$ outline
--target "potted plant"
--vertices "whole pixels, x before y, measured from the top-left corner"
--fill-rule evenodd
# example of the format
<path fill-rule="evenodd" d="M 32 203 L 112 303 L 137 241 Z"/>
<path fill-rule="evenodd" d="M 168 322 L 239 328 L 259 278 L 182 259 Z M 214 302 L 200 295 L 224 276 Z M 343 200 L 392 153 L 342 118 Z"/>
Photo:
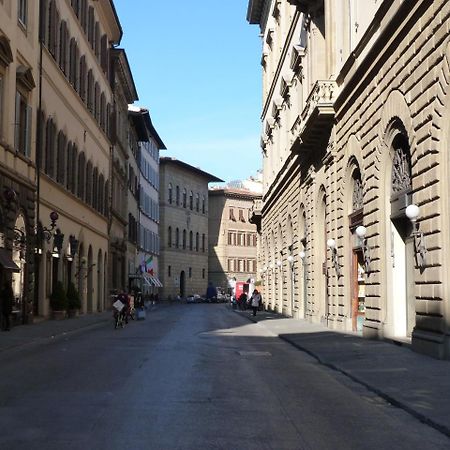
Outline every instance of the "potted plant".
<path fill-rule="evenodd" d="M 50 297 L 50 304 L 53 314 L 53 318 L 58 320 L 66 318 L 67 302 L 67 298 L 65 290 L 62 282 L 58 281 L 56 284 L 54 289 Z"/>
<path fill-rule="evenodd" d="M 78 316 L 79 311 L 81 308 L 81 301 L 79 293 L 75 286 L 73 282 L 70 282 L 68 286 L 67 292 L 66 297 L 67 295 L 67 308 L 69 317 L 74 317 Z"/>

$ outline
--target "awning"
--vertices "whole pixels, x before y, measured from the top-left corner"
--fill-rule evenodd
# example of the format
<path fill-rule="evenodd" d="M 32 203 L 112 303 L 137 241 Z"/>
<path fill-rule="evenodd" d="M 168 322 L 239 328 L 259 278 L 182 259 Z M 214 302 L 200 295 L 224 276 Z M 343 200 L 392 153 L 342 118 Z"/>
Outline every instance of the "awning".
<path fill-rule="evenodd" d="M 157 277 L 146 274 L 143 274 L 143 277 L 146 284 L 151 287 L 153 286 L 158 287 L 163 287 L 162 283 L 160 281 Z"/>
<path fill-rule="evenodd" d="M 14 272 L 20 272 L 20 269 L 12 259 L 9 252 L 4 248 L 0 248 L 0 264 L 4 269 L 13 271 Z"/>

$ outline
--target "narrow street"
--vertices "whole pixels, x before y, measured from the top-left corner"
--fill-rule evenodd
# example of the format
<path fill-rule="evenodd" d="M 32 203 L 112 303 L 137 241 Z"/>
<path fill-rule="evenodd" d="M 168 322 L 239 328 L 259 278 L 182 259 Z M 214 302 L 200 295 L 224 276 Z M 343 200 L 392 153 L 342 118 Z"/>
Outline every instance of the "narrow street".
<path fill-rule="evenodd" d="M 383 400 L 348 378 L 319 364 L 315 359 L 272 335 L 261 325 L 250 322 L 224 305 L 194 304 L 188 305 L 159 306 L 149 313 L 145 321 L 133 322 L 123 329 L 115 330 L 112 323 L 33 345 L 0 352 L 0 446 L 2 450 L 55 449 L 275 449 L 444 449 L 450 447 L 448 438 Z"/>

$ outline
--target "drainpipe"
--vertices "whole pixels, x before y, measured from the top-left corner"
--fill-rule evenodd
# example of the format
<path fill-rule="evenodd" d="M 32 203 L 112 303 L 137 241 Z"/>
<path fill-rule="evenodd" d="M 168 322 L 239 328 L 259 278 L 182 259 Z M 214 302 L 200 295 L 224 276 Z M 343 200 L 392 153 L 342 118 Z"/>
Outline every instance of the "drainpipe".
<path fill-rule="evenodd" d="M 40 176 L 42 149 L 42 139 L 41 131 L 43 124 L 40 123 L 40 114 L 42 107 L 42 86 L 43 70 L 42 66 L 43 54 L 43 46 L 45 30 L 44 21 L 45 14 L 44 7 L 44 2 L 41 0 L 39 2 L 39 77 L 38 98 L 38 102 L 36 126 L 36 198 L 35 237 L 40 215 Z M 40 257 L 39 253 L 35 253 L 35 277 L 34 294 L 33 315 L 35 308 L 37 313 L 39 312 L 39 300 L 40 278 Z"/>

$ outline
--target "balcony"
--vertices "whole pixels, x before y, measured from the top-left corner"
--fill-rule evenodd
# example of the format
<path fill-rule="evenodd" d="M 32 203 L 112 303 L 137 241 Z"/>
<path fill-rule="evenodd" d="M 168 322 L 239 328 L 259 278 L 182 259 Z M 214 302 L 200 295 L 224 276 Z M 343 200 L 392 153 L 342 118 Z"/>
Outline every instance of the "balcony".
<path fill-rule="evenodd" d="M 260 199 L 254 199 L 252 207 L 250 211 L 250 215 L 249 222 L 257 226 L 257 232 L 260 233 L 261 229 L 262 212 L 263 204 L 262 200 Z"/>
<path fill-rule="evenodd" d="M 322 148 L 327 146 L 335 115 L 334 106 L 334 102 L 337 97 L 337 82 L 330 80 L 324 81 L 317 81 L 313 87 L 307 101 L 304 109 L 295 122 L 291 130 L 292 138 L 292 146 L 297 148 L 301 152 L 306 152 Z"/>

